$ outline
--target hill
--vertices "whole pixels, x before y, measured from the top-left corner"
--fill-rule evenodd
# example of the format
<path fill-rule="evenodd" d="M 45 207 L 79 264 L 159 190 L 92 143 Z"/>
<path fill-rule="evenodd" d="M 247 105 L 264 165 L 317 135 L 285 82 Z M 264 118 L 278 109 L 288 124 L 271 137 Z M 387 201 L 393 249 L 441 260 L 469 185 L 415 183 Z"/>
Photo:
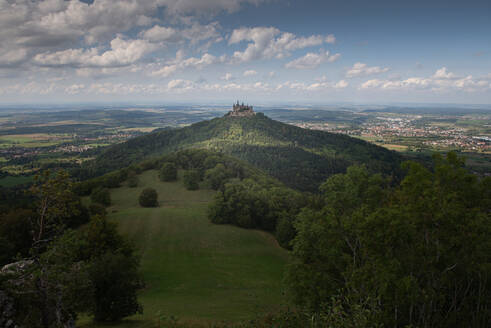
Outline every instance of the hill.
<path fill-rule="evenodd" d="M 144 276 L 146 287 L 139 296 L 144 308 L 144 314 L 131 317 L 126 324 L 130 327 L 154 327 L 160 314 L 167 317 L 176 316 L 185 322 L 205 323 L 209 321 L 234 321 L 254 318 L 256 313 L 264 313 L 277 308 L 282 303 L 282 276 L 289 254 L 276 244 L 273 236 L 261 231 L 243 229 L 228 225 L 216 225 L 209 222 L 206 215 L 206 208 L 216 192 L 211 190 L 188 191 L 184 187 L 180 178 L 177 182 L 159 182 L 157 170 L 148 170 L 139 175 L 139 183 L 137 188 L 128 188 L 125 182 L 122 187 L 111 189 L 112 206 L 108 208 L 108 219 L 117 222 L 121 232 L 135 242 L 141 253 L 141 269 Z M 138 195 L 146 187 L 156 188 L 159 196 L 159 208 L 143 208 L 138 205 Z M 83 318 L 79 324 L 83 327 L 99 327 Z M 127 327 L 124 323 L 116 327 Z"/>
<path fill-rule="evenodd" d="M 357 163 L 364 163 L 371 171 L 392 174 L 398 171 L 401 157 L 394 152 L 367 142 L 344 135 L 312 130 L 307 130 L 270 119 L 261 113 L 247 117 L 235 117 L 227 116 L 197 123 L 184 128 L 158 131 L 110 147 L 97 156 L 95 160 L 86 163 L 78 176 L 83 179 L 97 176 L 138 162 L 145 158 L 158 156 L 178 150 L 189 148 L 202 148 L 226 153 L 244 160 L 264 170 L 290 187 L 307 191 L 316 191 L 319 184 L 332 174 L 344 172 L 348 166 Z"/>

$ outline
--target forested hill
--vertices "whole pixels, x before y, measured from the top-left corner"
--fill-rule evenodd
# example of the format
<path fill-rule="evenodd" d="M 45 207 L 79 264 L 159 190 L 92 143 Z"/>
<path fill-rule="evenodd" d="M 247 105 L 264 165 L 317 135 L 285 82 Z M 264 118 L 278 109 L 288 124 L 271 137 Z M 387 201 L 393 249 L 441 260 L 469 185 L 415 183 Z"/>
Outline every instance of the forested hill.
<path fill-rule="evenodd" d="M 398 171 L 401 160 L 400 155 L 386 149 L 349 136 L 299 128 L 270 119 L 261 113 L 251 117 L 223 117 L 197 123 L 190 126 L 178 129 L 158 131 L 110 147 L 104 151 L 93 161 L 87 162 L 80 173 L 81 178 L 92 177 L 127 166 L 146 158 L 188 148 L 202 148 L 226 153 L 244 160 L 266 171 L 289 186 L 301 190 L 316 191 L 319 184 L 332 174 L 344 172 L 348 166 L 357 163 L 364 163 L 371 171 L 392 174 Z"/>

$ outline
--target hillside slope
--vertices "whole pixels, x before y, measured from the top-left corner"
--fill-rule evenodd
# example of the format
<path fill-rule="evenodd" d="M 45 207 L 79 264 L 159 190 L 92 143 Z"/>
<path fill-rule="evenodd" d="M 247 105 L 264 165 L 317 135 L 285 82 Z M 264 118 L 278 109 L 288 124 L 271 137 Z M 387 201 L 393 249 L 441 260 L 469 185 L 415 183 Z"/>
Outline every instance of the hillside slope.
<path fill-rule="evenodd" d="M 392 174 L 397 171 L 401 160 L 400 155 L 386 149 L 349 136 L 299 128 L 270 119 L 259 113 L 252 117 L 224 117 L 198 123 L 179 129 L 159 131 L 110 147 L 103 152 L 93 161 L 87 163 L 84 168 L 84 175 L 91 177 L 124 167 L 148 157 L 157 156 L 185 148 L 203 148 L 226 153 L 244 160 L 262 169 L 291 187 L 303 190 L 316 191 L 319 184 L 332 174 L 344 172 L 348 166 L 357 163 L 364 163 L 371 171 Z"/>
<path fill-rule="evenodd" d="M 148 170 L 139 175 L 138 188 L 128 188 L 125 183 L 119 188 L 111 189 L 112 206 L 108 208 L 108 219 L 118 223 L 120 232 L 131 239 L 138 249 L 141 257 L 141 270 L 147 287 L 138 295 L 144 309 L 143 315 L 135 315 L 126 323 L 118 324 L 113 327 L 155 327 L 160 316 L 176 316 L 184 322 L 201 323 L 203 327 L 211 326 L 211 322 L 251 320 L 258 313 L 263 314 L 278 308 L 284 300 L 282 280 L 285 267 L 288 261 L 288 252 L 278 246 L 272 235 L 261 231 L 238 228 L 230 225 L 217 225 L 210 223 L 206 215 L 208 206 L 216 191 L 205 189 L 190 192 L 184 188 L 181 177 L 175 182 L 160 182 L 157 170 Z M 158 192 L 159 208 L 141 208 L 138 203 L 138 196 L 143 189 L 149 187 L 155 188 Z M 82 327 L 112 327 L 93 323 L 85 317 L 78 325 Z"/>

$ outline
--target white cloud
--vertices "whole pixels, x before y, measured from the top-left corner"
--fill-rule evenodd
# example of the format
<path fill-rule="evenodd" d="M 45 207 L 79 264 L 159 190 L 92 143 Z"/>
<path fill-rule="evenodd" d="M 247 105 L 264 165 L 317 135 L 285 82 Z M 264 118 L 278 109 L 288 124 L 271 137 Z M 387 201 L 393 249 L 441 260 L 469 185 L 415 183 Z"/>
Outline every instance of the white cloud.
<path fill-rule="evenodd" d="M 299 37 L 291 33 L 286 32 L 282 32 L 278 29 L 273 27 L 256 27 L 252 28 L 245 28 L 235 29 L 232 33 L 228 41 L 229 45 L 237 44 L 245 41 L 249 41 L 245 50 L 234 52 L 233 57 L 235 61 L 241 62 L 245 62 L 253 60 L 275 58 L 283 58 L 290 55 L 292 51 L 309 47 L 321 45 L 324 43 L 332 43 L 336 40 L 333 35 L 324 36 L 320 35 L 314 35 L 307 37 Z"/>
<path fill-rule="evenodd" d="M 348 87 L 349 83 L 348 82 L 344 80 L 341 80 L 337 82 L 334 86 L 334 88 L 340 89 Z"/>
<path fill-rule="evenodd" d="M 248 70 L 244 72 L 243 75 L 244 77 L 253 76 L 258 74 L 257 71 L 253 70 Z"/>
<path fill-rule="evenodd" d="M 442 68 L 437 70 L 433 76 L 434 79 L 452 79 L 456 78 L 455 74 L 451 73 L 452 72 L 447 72 L 447 68 L 446 67 L 442 67 Z"/>
<path fill-rule="evenodd" d="M 85 89 L 85 85 L 83 84 L 74 84 L 65 88 L 65 93 L 72 95 L 80 93 L 81 91 Z"/>
<path fill-rule="evenodd" d="M 285 65 L 286 68 L 305 69 L 312 69 L 317 67 L 323 63 L 328 62 L 333 62 L 340 58 L 341 55 L 339 53 L 332 55 L 330 55 L 329 51 L 322 51 L 319 53 L 308 53 L 302 57 L 296 59 L 290 62 Z"/>
<path fill-rule="evenodd" d="M 444 92 L 459 91 L 471 92 L 489 90 L 491 89 L 491 82 L 485 77 L 475 78 L 471 75 L 461 78 L 450 72 L 444 67 L 435 72 L 431 77 L 413 77 L 401 80 L 384 80 L 374 79 L 366 81 L 360 85 L 360 89 L 371 89 L 394 90 L 423 90 Z"/>
<path fill-rule="evenodd" d="M 189 27 L 182 29 L 157 25 L 155 25 L 150 29 L 140 32 L 140 37 L 147 40 L 155 42 L 169 42 L 171 43 L 189 41 L 193 45 L 199 42 L 209 40 L 212 42 L 221 42 L 223 39 L 219 31 L 220 27 L 219 22 L 213 22 L 206 25 L 195 23 Z"/>
<path fill-rule="evenodd" d="M 118 36 L 110 42 L 111 49 L 99 54 L 98 48 L 82 49 L 70 49 L 49 53 L 43 53 L 39 54 L 34 57 L 34 62 L 42 66 L 63 66 L 86 67 L 102 67 L 123 66 L 132 64 L 139 60 L 146 54 L 153 51 L 157 48 L 155 44 L 151 44 L 145 40 L 124 40 Z"/>
<path fill-rule="evenodd" d="M 320 81 L 312 83 L 298 82 L 294 82 L 288 81 L 278 85 L 275 90 L 285 89 L 286 88 L 298 91 L 309 92 L 322 91 L 329 90 L 342 89 L 346 88 L 349 84 L 345 80 L 341 80 L 337 82 L 331 82 L 324 80 L 325 81 Z"/>
<path fill-rule="evenodd" d="M 226 73 L 225 75 L 221 77 L 222 80 L 229 81 L 234 79 L 233 75 L 230 73 Z"/>
<path fill-rule="evenodd" d="M 177 52 L 176 59 L 171 61 L 166 65 L 155 71 L 154 71 L 149 75 L 156 76 L 167 77 L 179 70 L 190 68 L 201 69 L 206 66 L 222 61 L 224 60 L 207 53 L 203 54 L 201 58 L 191 57 L 186 59 L 182 58 L 182 52 Z"/>
<path fill-rule="evenodd" d="M 248 3 L 258 5 L 266 0 L 205 0 L 207 1 L 199 0 L 160 0 L 159 2 L 165 5 L 169 13 L 173 15 L 179 14 L 180 15 L 188 15 L 192 14 L 199 15 L 214 15 L 224 11 L 231 13 L 238 11 L 243 3 Z"/>
<path fill-rule="evenodd" d="M 2 52 L 0 49 L 0 67 L 11 67 L 21 63 L 26 60 L 27 56 L 27 51 L 26 49 L 18 48 L 19 49 L 5 50 Z"/>
<path fill-rule="evenodd" d="M 143 39 L 155 42 L 164 41 L 176 42 L 181 40 L 182 36 L 178 34 L 178 32 L 175 28 L 169 27 L 165 27 L 156 25 L 151 28 L 141 33 L 140 34 Z"/>
<path fill-rule="evenodd" d="M 188 91 L 194 88 L 195 84 L 193 82 L 188 80 L 177 79 L 175 80 L 171 80 L 167 85 L 168 90 L 178 91 L 179 92 L 183 92 Z"/>
<path fill-rule="evenodd" d="M 350 78 L 366 76 L 384 73 L 390 70 L 389 68 L 382 68 L 378 66 L 369 67 L 364 63 L 358 62 L 353 65 L 353 67 L 348 70 L 346 74 L 346 77 Z"/>

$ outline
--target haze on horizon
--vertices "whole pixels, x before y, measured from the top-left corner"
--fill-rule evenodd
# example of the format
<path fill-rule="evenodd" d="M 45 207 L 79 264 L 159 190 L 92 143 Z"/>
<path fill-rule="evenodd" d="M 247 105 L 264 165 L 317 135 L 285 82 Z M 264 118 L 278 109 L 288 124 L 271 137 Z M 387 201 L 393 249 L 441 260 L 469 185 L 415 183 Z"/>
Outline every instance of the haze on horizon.
<path fill-rule="evenodd" d="M 239 99 L 253 103 L 270 101 L 351 102 L 389 102 L 489 104 L 491 97 L 491 2 L 486 0 L 448 1 L 441 0 L 404 2 L 381 0 L 372 1 L 352 0 L 315 1 L 249 0 L 119 0 L 70 1 L 56 0 L 33 1 L 23 0 L 0 0 L 0 103 L 47 102 L 55 103 L 97 101 L 103 102 L 140 101 L 223 102 Z"/>

